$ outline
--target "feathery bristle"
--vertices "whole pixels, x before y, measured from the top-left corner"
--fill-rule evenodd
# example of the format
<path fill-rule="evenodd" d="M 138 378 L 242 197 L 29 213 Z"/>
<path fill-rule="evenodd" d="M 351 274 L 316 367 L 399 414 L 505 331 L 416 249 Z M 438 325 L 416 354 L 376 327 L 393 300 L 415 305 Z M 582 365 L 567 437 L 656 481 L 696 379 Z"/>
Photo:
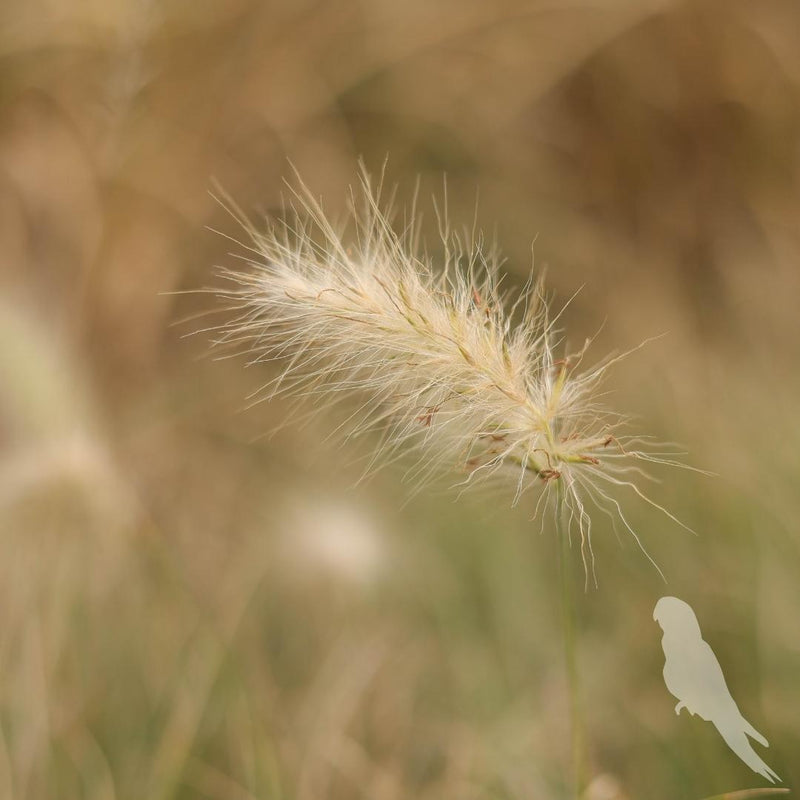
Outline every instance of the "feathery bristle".
<path fill-rule="evenodd" d="M 643 472 L 635 461 L 669 461 L 639 449 L 642 440 L 618 434 L 620 418 L 597 403 L 599 382 L 615 357 L 589 369 L 580 369 L 586 346 L 577 354 L 558 357 L 556 335 L 540 280 L 531 281 L 509 309 L 500 286 L 498 255 L 477 235 L 458 236 L 449 231 L 444 214 L 438 214 L 443 254 L 441 267 L 435 271 L 420 244 L 416 211 L 400 233 L 393 228 L 391 204 L 381 204 L 381 191 L 362 170 L 359 192 L 351 193 L 349 224 L 336 229 L 303 184 L 294 192 L 288 215 L 261 232 L 239 214 L 252 240 L 250 270 L 223 273 L 233 287 L 219 293 L 240 314 L 224 326 L 221 342 L 242 342 L 253 361 L 282 360 L 285 366 L 270 389 L 330 402 L 355 396 L 364 400 L 344 425 L 349 436 L 376 429 L 382 433 L 373 464 L 398 452 L 414 451 L 418 457 L 413 471 L 420 481 L 434 473 L 464 471 L 464 487 L 492 477 L 505 477 L 515 504 L 526 489 L 536 486 L 543 492 L 536 509 L 559 489 L 570 526 L 579 530 L 584 566 L 592 558 L 592 522 L 586 504 L 609 511 L 641 543 L 613 494 L 624 488 L 676 519 L 644 494 L 630 476 Z"/>

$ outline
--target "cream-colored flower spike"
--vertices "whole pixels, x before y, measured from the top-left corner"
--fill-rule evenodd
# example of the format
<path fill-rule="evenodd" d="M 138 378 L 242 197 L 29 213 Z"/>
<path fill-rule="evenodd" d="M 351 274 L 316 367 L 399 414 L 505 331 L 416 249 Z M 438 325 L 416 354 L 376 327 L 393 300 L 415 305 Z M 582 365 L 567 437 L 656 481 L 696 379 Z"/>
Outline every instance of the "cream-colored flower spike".
<path fill-rule="evenodd" d="M 639 542 L 613 493 L 627 489 L 675 519 L 643 494 L 630 476 L 641 472 L 636 460 L 672 462 L 638 449 L 641 441 L 616 433 L 622 419 L 597 405 L 598 384 L 615 357 L 581 371 L 582 355 L 556 356 L 556 336 L 540 282 L 531 282 L 509 309 L 499 288 L 497 256 L 476 236 L 454 236 L 442 214 L 438 214 L 444 262 L 435 270 L 420 243 L 415 209 L 401 233 L 391 226 L 391 203 L 381 206 L 381 186 L 374 187 L 364 171 L 358 191 L 351 193 L 351 217 L 342 228 L 334 227 L 304 185 L 294 192 L 288 215 L 261 232 L 238 213 L 252 240 L 250 270 L 224 273 L 234 287 L 220 293 L 241 314 L 225 327 L 223 341 L 244 342 L 254 361 L 280 359 L 286 364 L 271 390 L 329 400 L 361 398 L 361 402 L 344 427 L 351 436 L 374 428 L 382 431 L 377 457 L 412 450 L 419 456 L 412 473 L 422 482 L 436 472 L 460 470 L 468 487 L 490 477 L 505 479 L 515 503 L 528 487 L 542 490 L 536 507 L 559 493 L 570 524 L 580 534 L 582 558 L 592 557 L 590 504 L 612 512 Z"/>

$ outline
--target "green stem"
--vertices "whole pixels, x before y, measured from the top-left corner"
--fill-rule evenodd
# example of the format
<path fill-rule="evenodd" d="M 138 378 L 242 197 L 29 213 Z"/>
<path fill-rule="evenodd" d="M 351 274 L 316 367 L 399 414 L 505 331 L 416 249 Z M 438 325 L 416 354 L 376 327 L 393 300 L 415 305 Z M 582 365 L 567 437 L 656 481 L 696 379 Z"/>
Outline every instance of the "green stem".
<path fill-rule="evenodd" d="M 584 788 L 586 780 L 585 770 L 584 735 L 580 696 L 580 686 L 576 647 L 577 618 L 569 532 L 568 510 L 566 506 L 562 484 L 559 479 L 557 499 L 556 531 L 561 543 L 559 565 L 559 573 L 561 589 L 562 622 L 564 641 L 564 648 L 569 698 L 572 760 L 572 796 L 578 800 Z"/>

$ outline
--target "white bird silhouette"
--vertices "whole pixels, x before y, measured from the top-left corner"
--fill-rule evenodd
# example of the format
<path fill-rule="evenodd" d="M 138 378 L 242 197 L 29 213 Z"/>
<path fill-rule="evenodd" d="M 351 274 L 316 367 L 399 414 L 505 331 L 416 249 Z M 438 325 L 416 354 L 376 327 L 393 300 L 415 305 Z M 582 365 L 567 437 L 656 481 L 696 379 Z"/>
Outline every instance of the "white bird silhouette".
<path fill-rule="evenodd" d="M 662 646 L 665 656 L 664 679 L 669 692 L 679 700 L 675 708 L 676 715 L 684 708 L 706 720 L 712 722 L 724 740 L 746 765 L 772 783 L 782 780 L 759 756 L 751 745 L 748 736 L 768 747 L 768 742 L 742 715 L 728 688 L 720 665 L 712 649 L 703 639 L 698 621 L 691 607 L 676 597 L 662 597 L 656 604 L 653 617 L 663 629 Z"/>

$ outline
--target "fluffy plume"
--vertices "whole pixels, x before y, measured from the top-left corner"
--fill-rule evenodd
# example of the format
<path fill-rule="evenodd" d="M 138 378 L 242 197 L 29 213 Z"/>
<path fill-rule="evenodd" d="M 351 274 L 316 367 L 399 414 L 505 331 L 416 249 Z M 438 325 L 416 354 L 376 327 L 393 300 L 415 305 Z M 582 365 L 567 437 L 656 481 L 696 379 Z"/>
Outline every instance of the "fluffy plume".
<path fill-rule="evenodd" d="M 350 216 L 343 226 L 332 225 L 313 196 L 300 183 L 283 218 L 261 231 L 236 211 L 251 238 L 248 270 L 223 273 L 233 287 L 219 293 L 239 315 L 223 327 L 222 343 L 243 342 L 253 361 L 280 360 L 284 368 L 270 390 L 329 401 L 360 399 L 344 425 L 348 437 L 376 429 L 381 435 L 372 464 L 412 450 L 417 456 L 411 471 L 422 485 L 433 473 L 458 471 L 469 488 L 484 479 L 502 478 L 515 504 L 527 489 L 539 489 L 536 511 L 559 495 L 571 529 L 579 531 L 584 566 L 592 556 L 592 522 L 586 506 L 599 507 L 621 522 L 639 542 L 615 495 L 628 490 L 675 519 L 642 492 L 633 479 L 641 470 L 636 461 L 670 461 L 642 450 L 642 440 L 620 434 L 621 418 L 598 405 L 598 385 L 615 357 L 589 368 L 582 368 L 583 350 L 573 355 L 557 355 L 558 339 L 540 281 L 531 280 L 512 304 L 500 289 L 497 254 L 475 234 L 456 235 L 447 228 L 446 213 L 437 213 L 441 237 L 441 263 L 436 269 L 420 244 L 417 211 L 399 228 L 392 227 L 392 202 L 381 203 L 381 190 L 363 172 L 359 189 L 351 193 Z"/>

